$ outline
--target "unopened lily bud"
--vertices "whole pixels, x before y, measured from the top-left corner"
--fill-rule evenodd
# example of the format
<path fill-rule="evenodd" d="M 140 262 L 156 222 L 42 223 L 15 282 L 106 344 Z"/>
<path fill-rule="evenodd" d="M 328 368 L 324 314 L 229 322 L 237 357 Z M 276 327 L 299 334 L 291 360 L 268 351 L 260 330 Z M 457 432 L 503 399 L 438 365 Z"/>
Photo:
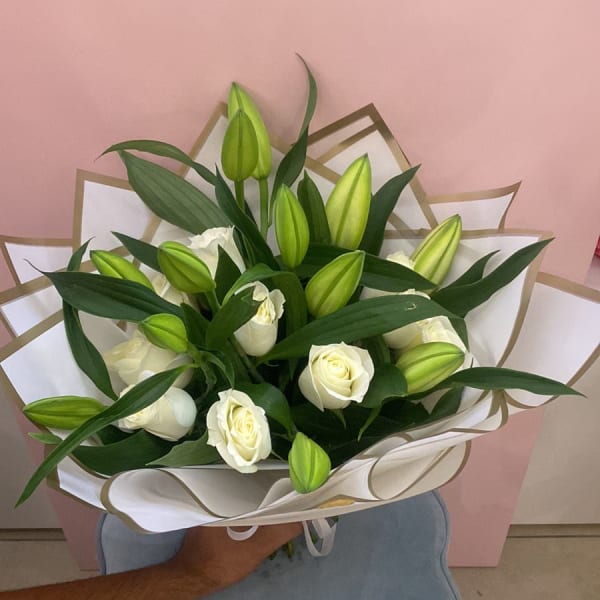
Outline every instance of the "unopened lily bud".
<path fill-rule="evenodd" d="M 277 193 L 274 205 L 274 217 L 276 237 L 283 261 L 291 270 L 299 265 L 303 260 L 308 248 L 310 236 L 307 218 L 299 201 L 286 185 L 281 185 Z"/>
<path fill-rule="evenodd" d="M 257 163 L 252 175 L 255 179 L 263 179 L 269 176 L 271 170 L 272 158 L 271 144 L 266 127 L 256 106 L 250 97 L 240 85 L 233 83 L 230 89 L 228 101 L 228 118 L 233 119 L 238 110 L 242 110 L 250 120 L 253 126 L 257 141 L 258 153 L 258 158 Z"/>
<path fill-rule="evenodd" d="M 328 478 L 331 467 L 331 462 L 326 452 L 315 442 L 299 431 L 295 437 L 290 451 L 288 455 L 289 469 L 290 476 L 294 489 L 300 493 L 308 493 L 317 489 L 323 485 Z"/>
<path fill-rule="evenodd" d="M 462 366 L 464 359 L 464 352 L 455 345 L 447 342 L 432 342 L 419 345 L 403 353 L 397 361 L 396 366 L 403 374 L 407 383 L 407 395 L 423 392 L 432 388 L 449 376 Z"/>
<path fill-rule="evenodd" d="M 100 274 L 107 276 L 136 282 L 152 289 L 154 288 L 148 278 L 136 267 L 124 258 L 112 252 L 106 251 L 96 250 L 90 252 L 90 257 Z"/>
<path fill-rule="evenodd" d="M 365 257 L 364 251 L 357 250 L 339 256 L 323 267 L 310 279 L 306 287 L 305 292 L 308 310 L 315 317 L 322 317 L 334 312 L 347 304 L 359 284 L 362 275 Z"/>
<path fill-rule="evenodd" d="M 178 242 L 170 241 L 161 244 L 158 250 L 158 262 L 163 273 L 170 283 L 177 289 L 186 293 L 193 294 L 211 291 L 215 289 L 215 283 L 206 264 L 190 249 Z"/>
<path fill-rule="evenodd" d="M 142 332 L 151 343 L 161 348 L 173 351 L 178 354 L 185 353 L 188 349 L 188 341 L 185 326 L 182 320 L 175 315 L 164 313 L 152 315 L 140 322 L 138 326 Z"/>
<path fill-rule="evenodd" d="M 92 417 L 103 411 L 106 407 L 100 402 L 94 398 L 75 396 L 60 396 L 41 399 L 26 405 L 23 409 L 23 413 L 33 422 L 37 424 L 58 429 L 73 430 Z"/>
<path fill-rule="evenodd" d="M 221 160 L 224 174 L 232 181 L 239 182 L 244 180 L 251 176 L 258 163 L 258 144 L 256 134 L 251 121 L 244 111 L 238 110 L 230 121 L 224 137 L 221 154 Z"/>
<path fill-rule="evenodd" d="M 367 224 L 371 199 L 371 169 L 368 156 L 364 155 L 353 162 L 342 175 L 336 184 L 326 204 L 326 214 L 333 244 L 340 247 L 355 250 L 360 244 Z"/>
<path fill-rule="evenodd" d="M 460 215 L 454 215 L 444 221 L 431 231 L 411 256 L 414 263 L 414 270 L 437 285 L 443 281 L 449 270 L 460 241 L 462 229 L 462 224 Z"/>

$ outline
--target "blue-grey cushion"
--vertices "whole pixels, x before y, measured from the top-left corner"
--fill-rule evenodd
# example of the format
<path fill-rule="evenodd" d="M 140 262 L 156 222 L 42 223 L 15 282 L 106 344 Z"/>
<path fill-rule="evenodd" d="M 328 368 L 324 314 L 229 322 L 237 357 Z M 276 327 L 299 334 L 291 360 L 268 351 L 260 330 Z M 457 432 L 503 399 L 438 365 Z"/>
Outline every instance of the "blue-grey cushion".
<path fill-rule="evenodd" d="M 311 598 L 375 600 L 456 600 L 460 598 L 447 567 L 448 519 L 442 500 L 436 492 L 425 494 L 389 505 L 340 517 L 334 547 L 330 555 L 316 559 L 309 554 L 302 537 L 295 541 L 295 554 L 291 560 L 281 552 L 272 560 L 267 560 L 251 575 L 239 584 L 210 596 L 216 600 L 263 600 L 271 598 L 302 599 Z M 118 518 L 108 515 L 101 519 L 98 530 L 98 552 L 102 573 L 116 573 L 163 562 L 175 554 L 180 546 L 185 532 L 180 531 L 164 534 L 146 535 L 132 532 Z"/>

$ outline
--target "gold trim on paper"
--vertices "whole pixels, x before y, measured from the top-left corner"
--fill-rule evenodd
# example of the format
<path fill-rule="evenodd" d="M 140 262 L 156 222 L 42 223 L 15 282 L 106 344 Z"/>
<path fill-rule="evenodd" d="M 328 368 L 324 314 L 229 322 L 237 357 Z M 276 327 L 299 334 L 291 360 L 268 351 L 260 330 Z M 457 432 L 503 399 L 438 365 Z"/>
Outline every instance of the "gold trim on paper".
<path fill-rule="evenodd" d="M 538 273 L 537 281 L 539 283 L 576 296 L 595 302 L 600 302 L 600 290 L 589 287 L 543 271 Z"/>
<path fill-rule="evenodd" d="M 355 133 L 337 144 L 319 156 L 315 158 L 316 161 L 325 164 L 347 149 L 351 147 L 351 146 L 372 133 L 378 131 L 378 123 L 374 123 L 364 129 Z"/>
<path fill-rule="evenodd" d="M 14 284 L 17 285 L 21 283 L 16 270 L 5 243 L 2 241 L 0 241 L 0 252 L 4 258 L 5 262 L 10 274 Z"/>
<path fill-rule="evenodd" d="M 348 496 L 340 495 L 341 496 L 336 496 L 324 502 L 315 508 L 321 509 L 342 507 L 349 506 L 356 503 L 358 499 L 354 499 Z"/>
<path fill-rule="evenodd" d="M 360 120 L 365 117 L 370 117 L 373 122 L 380 118 L 373 104 L 370 103 L 343 117 L 325 126 L 308 136 L 308 147 L 314 144 L 328 136 Z"/>

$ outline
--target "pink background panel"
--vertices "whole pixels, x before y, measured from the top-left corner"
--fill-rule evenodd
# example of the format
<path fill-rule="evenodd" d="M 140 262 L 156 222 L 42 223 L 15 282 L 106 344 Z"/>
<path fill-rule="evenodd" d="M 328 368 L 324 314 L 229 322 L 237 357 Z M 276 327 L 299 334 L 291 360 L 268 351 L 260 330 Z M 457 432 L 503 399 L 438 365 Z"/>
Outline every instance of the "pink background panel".
<path fill-rule="evenodd" d="M 94 161 L 103 149 L 119 140 L 144 137 L 162 139 L 188 149 L 218 101 L 225 98 L 230 81 L 239 79 L 253 93 L 274 133 L 291 140 L 300 124 L 305 96 L 304 75 L 294 52 L 303 54 L 320 84 L 320 98 L 314 129 L 373 101 L 413 163 L 422 163 L 421 181 L 430 195 L 499 187 L 524 180 L 506 224 L 553 231 L 557 238 L 545 255 L 544 270 L 583 282 L 599 230 L 600 163 L 597 142 L 600 137 L 600 79 L 597 75 L 599 5 L 592 0 L 545 0 L 493 2 L 479 0 L 431 1 L 292 1 L 88 0 L 21 1 L 0 4 L 0 105 L 1 233 L 32 237 L 69 237 L 76 167 L 123 177 L 123 168 L 113 156 Z M 506 430 L 475 443 L 469 467 L 445 492 L 454 525 L 451 559 L 454 564 L 493 564 L 497 561 L 539 424 L 538 414 L 518 417 Z M 0 270 L 3 287 L 11 285 L 4 271 Z"/>

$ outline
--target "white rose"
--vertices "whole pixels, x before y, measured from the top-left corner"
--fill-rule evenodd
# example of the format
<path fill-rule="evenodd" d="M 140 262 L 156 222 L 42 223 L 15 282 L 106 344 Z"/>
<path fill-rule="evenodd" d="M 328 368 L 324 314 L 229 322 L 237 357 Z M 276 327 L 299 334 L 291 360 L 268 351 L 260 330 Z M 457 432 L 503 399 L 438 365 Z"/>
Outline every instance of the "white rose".
<path fill-rule="evenodd" d="M 116 422 L 117 427 L 125 431 L 134 431 L 142 428 L 152 434 L 169 441 L 176 441 L 187 434 L 194 425 L 197 413 L 197 409 L 193 398 L 185 391 L 175 387 L 170 387 L 165 394 L 152 404 L 137 412 Z M 130 390 L 134 386 L 129 386 L 122 392 L 121 396 Z"/>
<path fill-rule="evenodd" d="M 397 349 L 405 349 L 422 342 L 421 337 L 421 324 L 423 321 L 411 323 L 383 334 L 384 341 L 390 348 Z M 400 293 L 397 295 L 417 295 L 422 297 L 429 298 L 428 294 L 412 289 Z"/>
<path fill-rule="evenodd" d="M 208 229 L 201 234 L 190 238 L 189 248 L 204 262 L 209 270 L 213 279 L 217 270 L 219 247 L 222 247 L 239 269 L 242 274 L 246 269 L 244 261 L 235 243 L 233 235 L 233 227 L 217 227 Z"/>
<path fill-rule="evenodd" d="M 177 354 L 169 350 L 160 348 L 150 343 L 143 334 L 136 330 L 128 341 L 119 344 L 103 354 L 104 360 L 109 370 L 116 372 L 126 384 L 133 385 L 137 383 L 144 372 L 149 371 L 156 373 L 162 372 L 191 362 L 190 357 L 186 354 Z M 185 387 L 192 377 L 192 369 L 186 369 L 183 374 L 178 377 L 174 384 L 175 387 Z"/>
<path fill-rule="evenodd" d="M 271 452 L 271 440 L 268 422 L 263 409 L 255 405 L 248 395 L 238 390 L 230 389 L 219 393 L 219 400 L 210 407 L 206 419 L 208 435 L 208 444 L 214 446 L 227 464 L 238 471 L 244 473 L 250 473 L 258 471 L 255 463 L 268 457 Z"/>
<path fill-rule="evenodd" d="M 385 259 L 396 263 L 411 269 L 414 270 L 414 261 L 402 251 L 397 251 L 386 256 Z"/>
<path fill-rule="evenodd" d="M 421 331 L 421 343 L 436 342 L 447 342 L 453 344 L 465 352 L 467 351 L 466 347 L 451 324 L 450 320 L 444 316 L 439 316 L 424 320 L 418 323 Z"/>
<path fill-rule="evenodd" d="M 180 305 L 183 303 L 189 303 L 189 299 L 187 295 L 174 288 L 162 273 L 153 278 L 151 282 L 156 294 L 165 300 L 176 305 Z"/>
<path fill-rule="evenodd" d="M 254 317 L 234 332 L 235 337 L 246 353 L 251 356 L 261 356 L 267 353 L 275 344 L 277 336 L 278 322 L 283 314 L 283 306 L 285 302 L 285 298 L 281 291 L 277 289 L 270 291 L 264 284 L 257 282 L 241 287 L 238 292 L 250 287 L 254 287 L 252 296 L 254 300 L 261 302 Z"/>
<path fill-rule="evenodd" d="M 342 409 L 346 407 L 352 402 L 360 403 L 365 396 L 374 373 L 374 366 L 368 351 L 342 343 L 320 346 L 313 345 L 310 350 L 308 364 L 298 379 L 301 393 L 320 410 L 329 409 Z"/>

